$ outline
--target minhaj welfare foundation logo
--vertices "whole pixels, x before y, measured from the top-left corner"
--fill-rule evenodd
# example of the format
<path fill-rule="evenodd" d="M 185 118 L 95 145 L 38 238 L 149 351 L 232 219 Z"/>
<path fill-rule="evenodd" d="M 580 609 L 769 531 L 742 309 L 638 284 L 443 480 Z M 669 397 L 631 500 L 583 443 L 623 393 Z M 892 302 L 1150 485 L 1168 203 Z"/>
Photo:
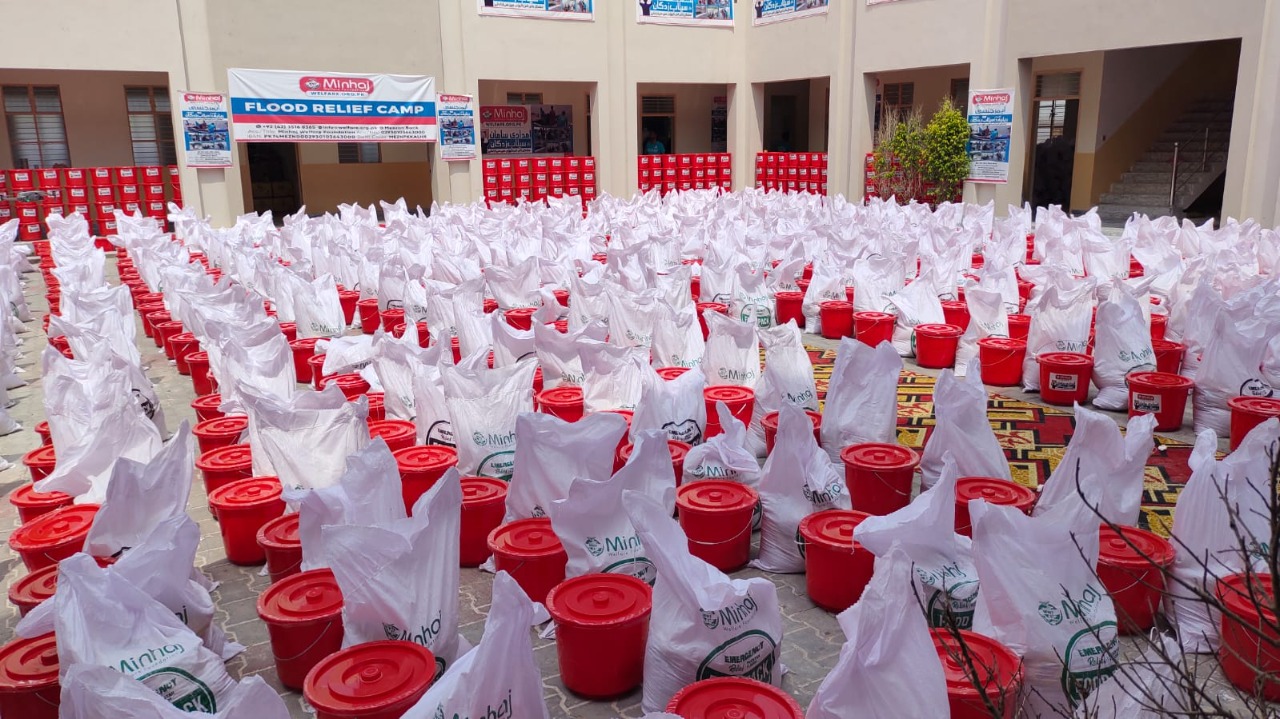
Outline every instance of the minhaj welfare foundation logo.
<path fill-rule="evenodd" d="M 299 86 L 302 92 L 310 96 L 325 97 L 348 97 L 355 98 L 366 97 L 372 94 L 374 90 L 374 83 L 370 78 L 348 77 L 314 76 L 305 76 L 299 79 Z"/>

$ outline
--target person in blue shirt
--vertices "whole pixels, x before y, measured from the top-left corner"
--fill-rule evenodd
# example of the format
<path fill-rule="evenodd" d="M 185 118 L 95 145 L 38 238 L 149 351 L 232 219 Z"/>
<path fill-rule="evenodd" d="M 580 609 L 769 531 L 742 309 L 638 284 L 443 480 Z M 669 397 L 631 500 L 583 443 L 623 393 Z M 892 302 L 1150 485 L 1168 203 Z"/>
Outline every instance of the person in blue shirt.
<path fill-rule="evenodd" d="M 646 131 L 645 140 L 643 147 L 643 153 L 647 155 L 658 155 L 666 153 L 666 149 L 663 143 L 657 137 L 653 130 Z"/>

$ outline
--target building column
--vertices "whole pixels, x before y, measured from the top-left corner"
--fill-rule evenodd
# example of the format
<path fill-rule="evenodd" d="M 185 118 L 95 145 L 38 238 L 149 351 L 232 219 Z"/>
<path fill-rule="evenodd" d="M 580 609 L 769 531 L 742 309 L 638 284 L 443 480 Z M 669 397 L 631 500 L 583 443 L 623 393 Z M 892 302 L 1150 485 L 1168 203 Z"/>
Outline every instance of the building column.
<path fill-rule="evenodd" d="M 477 114 L 475 132 L 479 133 L 479 81 L 467 74 L 463 41 L 461 7 L 458 3 L 441 2 L 436 4 L 439 10 L 437 32 L 441 46 L 441 75 L 435 78 L 437 93 L 452 94 L 471 94 Z M 448 162 L 441 159 L 438 144 L 431 148 L 431 166 L 432 198 L 434 202 L 463 204 L 478 200 L 483 197 L 483 174 L 480 164 L 478 139 L 477 135 L 477 160 Z"/>
<path fill-rule="evenodd" d="M 1006 62 L 1005 54 L 1009 0 L 986 0 L 983 45 L 979 62 L 970 65 L 970 89 L 998 89 L 1015 83 L 1018 77 L 1016 61 Z M 983 204 L 997 199 L 998 194 L 1007 199 L 1010 187 L 1016 188 L 1019 198 L 1021 194 L 1021 174 L 1023 167 L 1023 154 L 1013 151 L 1025 137 L 1018 132 L 1020 112 L 1028 99 L 1015 86 L 1015 105 L 1013 137 L 1010 152 L 1009 183 L 1005 185 L 982 183 L 965 183 L 964 196 L 965 201 Z"/>
<path fill-rule="evenodd" d="M 1266 0 L 1262 28 L 1257 38 L 1243 38 L 1236 92 L 1236 112 L 1234 116 L 1223 209 L 1223 217 L 1253 218 L 1266 227 L 1274 226 L 1280 217 L 1280 0 Z M 1242 106 L 1251 104 L 1251 111 L 1242 113 Z"/>
<path fill-rule="evenodd" d="M 828 141 L 828 191 L 830 195 L 841 194 L 855 202 L 864 195 L 864 153 L 871 148 L 866 83 L 864 76 L 855 65 L 855 16 L 866 9 L 863 2 L 855 2 L 833 3 L 829 10 L 830 21 L 837 24 L 839 37 L 844 39 L 839 43 L 831 79 L 830 130 Z"/>
<path fill-rule="evenodd" d="M 638 133 L 638 111 L 637 86 L 627 74 L 627 37 L 629 29 L 630 16 L 618 8 L 610 8 L 601 19 L 609 25 L 610 51 L 605 58 L 605 74 L 603 82 L 597 82 L 592 90 L 592 151 L 597 159 L 597 193 L 608 192 L 615 197 L 630 197 L 637 189 L 637 159 L 639 152 L 636 140 Z"/>

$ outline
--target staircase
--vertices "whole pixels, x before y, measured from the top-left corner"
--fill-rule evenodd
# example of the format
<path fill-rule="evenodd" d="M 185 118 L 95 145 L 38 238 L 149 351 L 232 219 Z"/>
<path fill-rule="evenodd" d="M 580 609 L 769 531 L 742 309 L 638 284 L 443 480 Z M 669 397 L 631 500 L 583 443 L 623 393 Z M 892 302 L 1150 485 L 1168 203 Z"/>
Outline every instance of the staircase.
<path fill-rule="evenodd" d="M 1178 216 L 1208 188 L 1226 169 L 1234 101 L 1230 98 L 1200 100 L 1191 104 L 1157 139 L 1121 179 L 1101 196 L 1098 208 L 1100 219 L 1107 224 L 1123 224 L 1135 211 L 1154 217 L 1171 214 Z M 1178 177 L 1172 207 L 1170 197 L 1175 142 L 1179 147 Z"/>

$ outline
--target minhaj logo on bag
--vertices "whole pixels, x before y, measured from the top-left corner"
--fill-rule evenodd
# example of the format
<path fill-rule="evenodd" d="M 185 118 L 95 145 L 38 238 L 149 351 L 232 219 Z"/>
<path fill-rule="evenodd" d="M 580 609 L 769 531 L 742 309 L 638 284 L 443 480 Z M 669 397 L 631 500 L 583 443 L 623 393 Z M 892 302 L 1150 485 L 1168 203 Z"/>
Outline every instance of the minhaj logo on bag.
<path fill-rule="evenodd" d="M 1251 378 L 1242 383 L 1239 393 L 1242 396 L 1262 397 L 1267 398 L 1274 396 L 1274 390 L 1269 383 L 1259 378 Z"/>
<path fill-rule="evenodd" d="M 413 642 L 429 649 L 433 646 L 435 640 L 442 627 L 442 617 L 439 610 L 433 619 L 427 624 L 419 623 L 418 629 L 403 629 L 392 623 L 383 622 L 382 626 L 384 634 L 387 639 Z"/>
<path fill-rule="evenodd" d="M 1053 603 L 1049 602 L 1041 602 L 1037 610 L 1042 619 L 1051 626 L 1057 626 L 1063 621 L 1063 615 Z"/>
<path fill-rule="evenodd" d="M 709 629 L 730 629 L 738 627 L 750 619 L 755 613 L 757 609 L 757 604 L 749 593 L 740 600 L 718 610 L 702 612 L 703 623 Z"/>
<path fill-rule="evenodd" d="M 834 502 L 834 500 L 843 494 L 844 488 L 842 482 L 832 482 L 820 491 L 814 491 L 807 484 L 803 486 L 802 491 L 805 498 L 812 504 L 816 506 L 828 505 Z"/>
<path fill-rule="evenodd" d="M 511 719 L 513 712 L 512 690 L 508 689 L 505 699 L 496 706 L 486 705 L 484 711 L 475 715 L 463 714 L 456 712 L 450 715 L 446 714 L 443 705 L 438 705 L 432 719 Z"/>
<path fill-rule="evenodd" d="M 299 87 L 303 93 L 313 96 L 336 97 L 366 97 L 372 94 L 375 88 L 373 80 L 365 78 L 329 77 L 323 76 L 306 76 L 299 79 Z"/>
<path fill-rule="evenodd" d="M 601 557 L 605 551 L 604 546 L 597 537 L 588 537 L 585 541 L 584 545 L 588 553 L 593 557 Z"/>
<path fill-rule="evenodd" d="M 472 443 L 480 447 L 505 447 L 513 445 L 516 440 L 516 432 L 512 431 L 507 433 L 486 433 L 477 431 L 472 434 Z"/>
<path fill-rule="evenodd" d="M 752 380 L 757 377 L 757 371 L 750 369 L 743 369 L 725 368 L 723 367 L 718 370 L 718 377 L 722 380 L 740 382 Z"/>

